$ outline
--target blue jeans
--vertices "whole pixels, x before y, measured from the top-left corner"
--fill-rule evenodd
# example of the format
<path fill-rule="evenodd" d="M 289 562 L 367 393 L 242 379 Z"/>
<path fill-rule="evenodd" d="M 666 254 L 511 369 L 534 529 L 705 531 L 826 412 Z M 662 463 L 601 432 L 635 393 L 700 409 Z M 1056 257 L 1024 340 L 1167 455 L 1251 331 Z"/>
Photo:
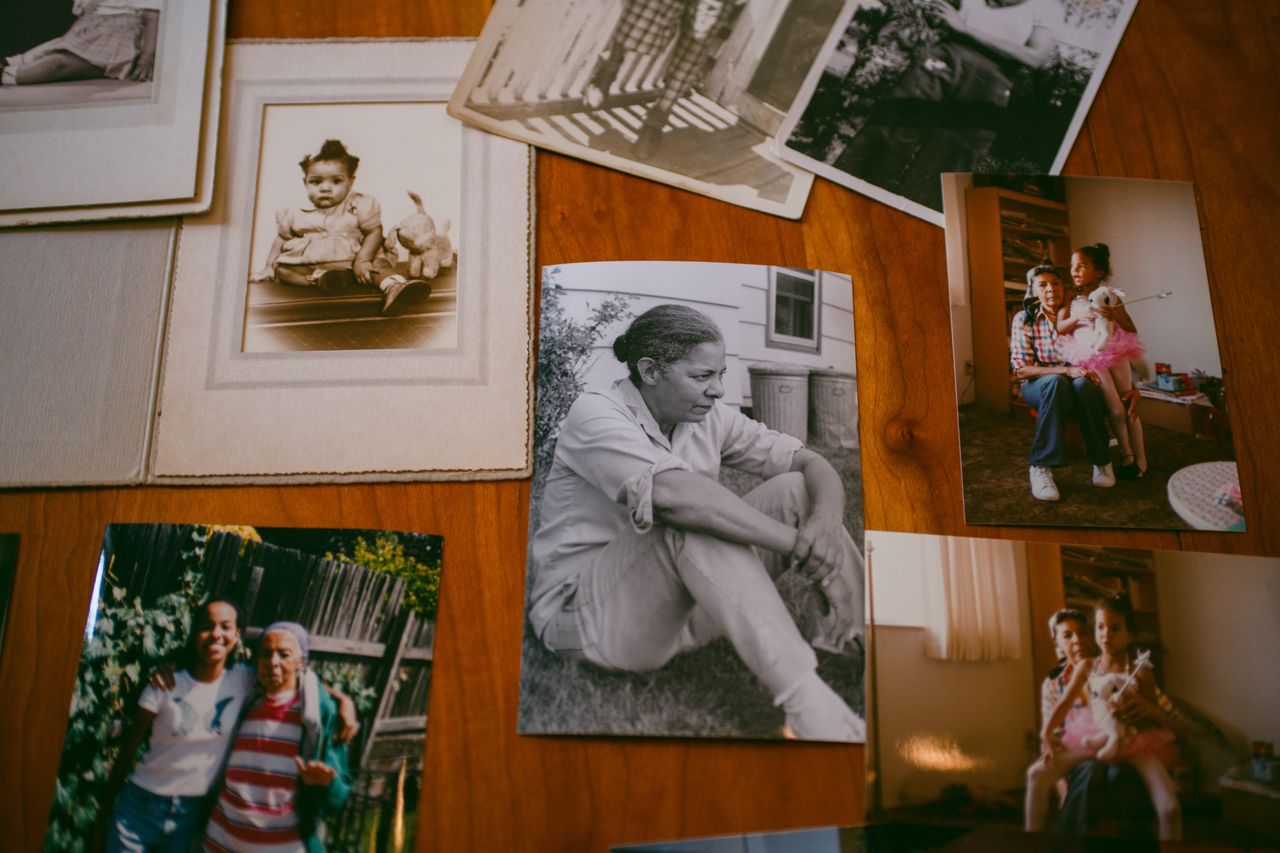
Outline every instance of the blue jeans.
<path fill-rule="evenodd" d="M 1036 425 L 1028 463 L 1034 466 L 1058 467 L 1065 464 L 1065 435 L 1068 418 L 1074 417 L 1078 423 L 1089 460 L 1093 465 L 1105 465 L 1110 461 L 1109 442 L 1106 425 L 1107 409 L 1101 390 L 1088 377 L 1072 378 L 1060 373 L 1032 378 L 1024 381 L 1021 387 L 1021 395 L 1031 408 L 1037 411 Z"/>
<path fill-rule="evenodd" d="M 130 782 L 116 800 L 106 840 L 106 853 L 147 853 L 152 850 L 167 853 L 187 853 L 195 834 L 202 828 L 205 796 L 163 796 L 152 793 Z"/>

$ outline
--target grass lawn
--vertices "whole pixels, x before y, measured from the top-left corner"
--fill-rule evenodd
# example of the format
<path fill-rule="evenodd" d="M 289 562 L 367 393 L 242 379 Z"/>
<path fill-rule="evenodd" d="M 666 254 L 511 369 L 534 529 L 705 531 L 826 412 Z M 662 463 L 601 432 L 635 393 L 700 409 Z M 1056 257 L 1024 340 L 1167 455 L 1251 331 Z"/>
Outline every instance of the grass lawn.
<path fill-rule="evenodd" d="M 564 660 L 543 647 L 526 625 L 522 658 L 519 732 L 535 734 L 616 734 L 774 738 L 780 735 L 784 715 L 744 665 L 725 639 L 675 659 L 661 670 L 647 673 L 616 673 L 603 671 L 588 664 Z M 857 714 L 864 715 L 864 662 L 860 651 L 848 657 L 817 651 L 820 674 Z M 846 525 L 861 548 L 863 532 L 860 464 L 857 450 L 813 447 L 834 465 L 846 486 Z M 817 597 L 811 586 L 788 574 L 778 584 L 802 631 L 807 618 L 816 613 Z M 720 478 L 726 487 L 742 495 L 760 482 L 758 477 L 727 471 Z"/>

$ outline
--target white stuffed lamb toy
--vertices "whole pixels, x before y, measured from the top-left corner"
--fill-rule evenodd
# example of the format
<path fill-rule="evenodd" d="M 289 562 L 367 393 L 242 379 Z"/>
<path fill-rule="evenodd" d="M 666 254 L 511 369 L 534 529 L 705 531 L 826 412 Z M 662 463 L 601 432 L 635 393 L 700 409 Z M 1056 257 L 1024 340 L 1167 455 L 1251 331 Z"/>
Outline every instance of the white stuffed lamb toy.
<path fill-rule="evenodd" d="M 1132 673 L 1092 673 L 1087 681 L 1090 708 L 1099 732 L 1081 739 L 1086 748 L 1096 751 L 1096 757 L 1105 762 L 1111 762 L 1115 760 L 1127 734 L 1127 727 L 1114 716 L 1113 698 L 1123 693 L 1141 670 L 1150 663 L 1150 652 L 1144 650 L 1137 655 Z"/>
<path fill-rule="evenodd" d="M 1092 339 L 1089 343 L 1094 353 L 1098 353 L 1105 349 L 1112 337 L 1115 327 L 1115 322 L 1103 316 L 1099 309 L 1106 307 L 1113 307 L 1121 302 L 1126 294 L 1122 290 L 1104 285 L 1100 285 L 1086 297 L 1090 304 L 1094 320 L 1092 326 Z"/>

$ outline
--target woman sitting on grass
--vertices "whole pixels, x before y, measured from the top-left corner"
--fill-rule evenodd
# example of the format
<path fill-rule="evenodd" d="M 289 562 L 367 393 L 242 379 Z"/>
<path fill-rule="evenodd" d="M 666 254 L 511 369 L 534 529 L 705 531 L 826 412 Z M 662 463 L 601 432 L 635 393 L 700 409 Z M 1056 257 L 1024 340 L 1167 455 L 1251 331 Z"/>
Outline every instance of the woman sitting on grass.
<path fill-rule="evenodd" d="M 678 655 L 723 636 L 783 710 L 790 734 L 805 740 L 859 741 L 866 730 L 863 722 L 818 675 L 816 657 L 787 610 L 774 581 L 790 567 L 810 578 L 830 607 L 818 645 L 835 650 L 847 648 L 863 629 L 863 559 L 843 524 L 844 500 L 841 478 L 828 462 L 793 439 L 716 402 L 724 395 L 725 347 L 720 330 L 710 319 L 689 307 L 667 304 L 645 311 L 614 344 L 614 352 L 630 373 L 606 391 L 586 391 L 574 402 L 561 428 L 541 504 L 541 522 L 532 546 L 531 624 L 550 650 L 610 670 L 636 672 L 660 669 Z M 717 481 L 722 466 L 761 475 L 766 482 L 741 498 Z"/>

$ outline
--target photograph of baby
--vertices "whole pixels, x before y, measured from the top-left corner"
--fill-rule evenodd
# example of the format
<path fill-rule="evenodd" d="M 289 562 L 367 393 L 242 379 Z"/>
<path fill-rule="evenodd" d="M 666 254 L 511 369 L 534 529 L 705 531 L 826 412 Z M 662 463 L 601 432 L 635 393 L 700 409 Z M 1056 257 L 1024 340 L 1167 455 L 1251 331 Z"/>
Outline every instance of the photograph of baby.
<path fill-rule="evenodd" d="M 942 225 L 939 177 L 944 172 L 986 172 L 1057 173 L 1061 168 L 1138 0 L 858 0 L 834 30 L 779 134 L 783 159 L 934 224 Z"/>
<path fill-rule="evenodd" d="M 853 742 L 863 741 L 863 590 L 861 470 L 857 438 L 852 284 L 846 275 L 794 268 L 702 263 L 621 262 L 554 266 L 543 270 L 525 630 L 518 729 L 521 733 L 780 738 Z"/>
<path fill-rule="evenodd" d="M 1164 529 L 1245 530 L 1245 520 L 1225 386 L 1193 187 L 1187 183 L 1076 177 L 946 175 L 944 179 L 954 355 L 966 521 L 971 524 L 1070 526 Z"/>
<path fill-rule="evenodd" d="M 869 677 L 873 686 L 868 771 L 868 817 L 878 822 L 972 826 L 1089 837 L 1103 836 L 1246 847 L 1270 846 L 1280 839 L 1274 804 L 1280 796 L 1280 763 L 1273 754 L 1280 732 L 1280 684 L 1258 677 L 1256 650 L 1280 644 L 1280 560 L 1272 558 L 946 537 L 872 531 L 867 534 L 870 605 Z"/>
<path fill-rule="evenodd" d="M 163 0 L 47 0 L 34 4 L 24 4 L 22 15 L 9 14 L 0 37 L 0 107 L 25 107 L 149 99 L 155 70 Z"/>
<path fill-rule="evenodd" d="M 240 525 L 108 525 L 98 566 L 45 843 L 47 851 L 200 849 L 206 851 L 411 849 L 420 787 L 442 550 L 440 537 L 372 530 L 253 528 Z"/>
<path fill-rule="evenodd" d="M 488 131 L 743 206 L 793 218 L 800 217 L 813 177 L 780 160 L 774 150 L 774 136 L 846 0 L 597 0 L 547 0 L 538 4 L 499 0 L 490 14 L 476 49 L 449 107 L 452 114 Z"/>
<path fill-rule="evenodd" d="M 269 104 L 264 108 L 253 223 L 250 280 L 247 288 L 243 352 L 432 348 L 456 346 L 457 255 L 454 249 L 461 202 L 461 125 L 439 103 L 327 104 Z"/>

